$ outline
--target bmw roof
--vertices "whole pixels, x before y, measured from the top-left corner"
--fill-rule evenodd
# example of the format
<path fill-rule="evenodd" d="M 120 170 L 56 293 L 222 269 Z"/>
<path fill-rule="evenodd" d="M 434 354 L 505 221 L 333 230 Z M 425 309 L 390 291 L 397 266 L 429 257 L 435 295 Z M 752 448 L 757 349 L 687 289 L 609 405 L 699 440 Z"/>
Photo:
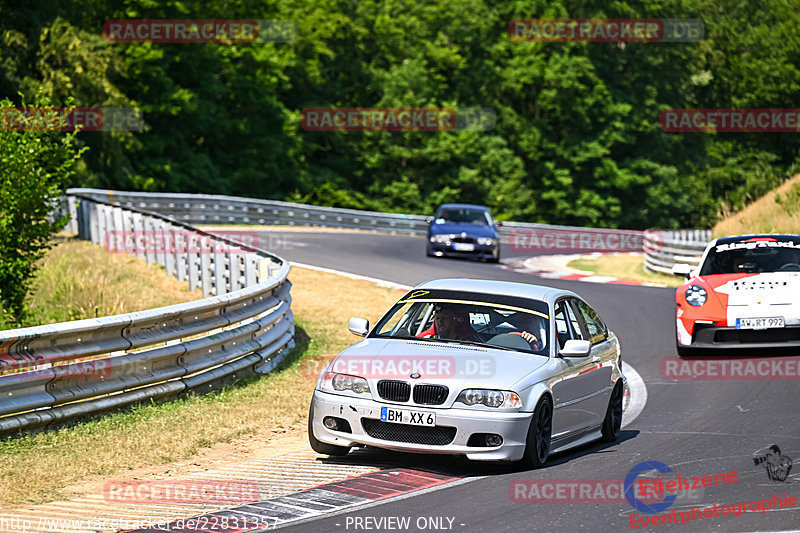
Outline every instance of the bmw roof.
<path fill-rule="evenodd" d="M 579 296 L 570 291 L 545 286 L 516 282 L 478 279 L 458 278 L 448 278 L 431 280 L 418 285 L 415 289 L 435 289 L 463 291 L 521 297 L 549 302 L 560 296 Z"/>
<path fill-rule="evenodd" d="M 437 210 L 444 208 L 451 209 L 477 209 L 487 211 L 489 211 L 489 208 L 485 206 L 472 204 L 450 203 L 445 204 L 441 204 Z"/>

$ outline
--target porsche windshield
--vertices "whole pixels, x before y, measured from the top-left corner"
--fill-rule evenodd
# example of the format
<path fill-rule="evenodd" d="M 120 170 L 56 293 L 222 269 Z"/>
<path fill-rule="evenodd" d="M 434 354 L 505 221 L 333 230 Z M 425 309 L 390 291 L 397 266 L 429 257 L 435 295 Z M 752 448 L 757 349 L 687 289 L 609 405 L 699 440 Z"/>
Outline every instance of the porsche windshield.
<path fill-rule="evenodd" d="M 547 314 L 536 310 L 509 305 L 484 302 L 425 299 L 424 300 L 399 302 L 381 319 L 373 332 L 372 336 L 410 338 L 433 342 L 458 342 L 472 344 L 488 344 L 496 347 L 546 355 L 548 351 L 547 343 L 549 327 Z"/>
<path fill-rule="evenodd" d="M 775 238 L 761 238 L 718 244 L 710 251 L 699 274 L 706 275 L 738 273 L 793 272 L 800 272 L 800 239 L 782 236 Z"/>

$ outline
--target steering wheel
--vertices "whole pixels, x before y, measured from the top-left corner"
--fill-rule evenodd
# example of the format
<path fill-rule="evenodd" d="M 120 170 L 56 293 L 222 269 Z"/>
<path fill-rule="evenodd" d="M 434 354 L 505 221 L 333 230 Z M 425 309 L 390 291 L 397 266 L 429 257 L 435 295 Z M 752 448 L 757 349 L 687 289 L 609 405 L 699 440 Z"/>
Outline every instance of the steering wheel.
<path fill-rule="evenodd" d="M 512 333 L 503 333 L 494 336 L 486 341 L 487 344 L 491 344 L 502 347 L 525 351 L 531 350 L 531 347 L 527 341 L 520 336 Z"/>
<path fill-rule="evenodd" d="M 777 270 L 782 271 L 800 271 L 800 264 L 796 263 L 786 263 Z"/>

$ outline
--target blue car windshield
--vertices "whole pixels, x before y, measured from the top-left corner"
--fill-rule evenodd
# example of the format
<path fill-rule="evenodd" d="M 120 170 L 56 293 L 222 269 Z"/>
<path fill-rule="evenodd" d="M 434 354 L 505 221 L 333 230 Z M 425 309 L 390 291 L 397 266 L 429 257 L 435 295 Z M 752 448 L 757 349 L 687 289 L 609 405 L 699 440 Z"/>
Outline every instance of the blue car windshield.
<path fill-rule="evenodd" d="M 485 226 L 491 225 L 487 211 L 476 209 L 458 208 L 460 209 L 444 209 L 438 213 L 435 222 L 439 224 L 445 223 L 460 224 L 469 224 Z"/>

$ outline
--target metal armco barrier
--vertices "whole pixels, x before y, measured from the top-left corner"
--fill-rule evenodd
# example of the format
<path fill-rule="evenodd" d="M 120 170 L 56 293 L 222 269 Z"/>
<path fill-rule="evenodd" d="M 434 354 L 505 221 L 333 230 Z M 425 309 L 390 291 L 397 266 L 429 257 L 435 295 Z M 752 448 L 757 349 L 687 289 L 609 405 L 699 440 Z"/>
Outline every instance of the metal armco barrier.
<path fill-rule="evenodd" d="M 673 274 L 672 268 L 677 264 L 683 263 L 691 265 L 693 269 L 698 267 L 708 243 L 711 239 L 711 230 L 678 230 L 674 231 L 646 231 L 644 238 L 644 265 L 647 270 L 668 274 Z"/>
<path fill-rule="evenodd" d="M 192 224 L 209 224 L 295 225 L 305 226 L 336 227 L 422 235 L 427 232 L 426 217 L 421 215 L 383 213 L 368 211 L 315 206 L 277 201 L 216 195 L 129 192 L 94 189 L 69 189 L 68 194 L 79 194 L 136 208 L 152 210 Z M 582 246 L 583 240 L 566 238 L 570 233 L 595 236 L 588 242 L 595 243 L 595 237 L 605 242 L 605 247 L 594 247 L 586 251 L 636 251 L 645 253 L 645 267 L 650 270 L 671 274 L 674 263 L 685 262 L 696 266 L 711 234 L 710 230 L 643 231 L 637 230 L 616 230 L 506 221 L 499 230 L 503 242 L 515 245 L 515 235 L 524 235 L 528 230 L 539 235 L 543 232 L 553 237 L 565 236 L 564 242 Z M 542 246 L 532 246 L 527 242 L 530 253 L 541 253 Z M 616 247 L 609 244 L 608 237 L 614 235 Z M 619 244 L 623 240 L 628 241 L 627 247 Z M 523 242 L 519 249 L 525 248 Z"/>
<path fill-rule="evenodd" d="M 149 193 L 117 191 L 94 189 L 69 189 L 68 194 L 79 194 L 127 206 L 151 210 L 191 224 L 228 224 L 283 225 L 335 227 L 420 235 L 427 234 L 427 217 L 422 215 L 388 213 L 307 205 L 278 201 L 227 196 L 172 193 Z M 502 241 L 507 242 L 514 233 L 529 230 L 564 232 L 596 233 L 602 235 L 613 232 L 630 237 L 635 236 L 641 244 L 643 231 L 637 230 L 612 230 L 517 222 L 504 222 L 499 230 Z"/>
<path fill-rule="evenodd" d="M 143 240 L 145 250 L 137 248 L 137 254 L 164 266 L 167 273 L 203 289 L 205 299 L 139 312 L 0 332 L 0 434 L 40 427 L 149 399 L 158 399 L 209 386 L 215 380 L 247 371 L 274 367 L 294 344 L 288 261 L 253 247 L 198 230 L 184 223 L 146 210 L 125 208 L 79 194 L 68 194 L 67 204 L 80 237 L 120 252 L 121 241 L 106 239 L 110 232 L 135 232 L 162 237 L 173 246 L 149 248 L 153 241 Z M 197 248 L 177 246 L 168 237 L 176 234 L 200 244 Z"/>

